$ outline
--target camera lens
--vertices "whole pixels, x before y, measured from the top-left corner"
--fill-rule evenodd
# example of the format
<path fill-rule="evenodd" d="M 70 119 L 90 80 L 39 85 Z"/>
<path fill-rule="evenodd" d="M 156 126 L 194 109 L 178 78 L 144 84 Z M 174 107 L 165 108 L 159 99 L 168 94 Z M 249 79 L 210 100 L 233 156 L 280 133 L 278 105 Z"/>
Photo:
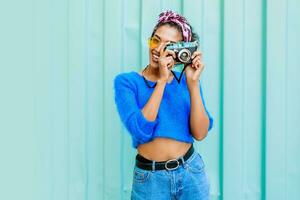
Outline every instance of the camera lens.
<path fill-rule="evenodd" d="M 188 54 L 185 52 L 183 52 L 180 57 L 181 57 L 182 60 L 187 61 L 188 59 Z"/>
<path fill-rule="evenodd" d="M 190 58 L 191 58 L 191 54 L 189 50 L 187 49 L 182 49 L 178 54 L 178 58 L 182 63 L 186 63 L 189 62 Z"/>

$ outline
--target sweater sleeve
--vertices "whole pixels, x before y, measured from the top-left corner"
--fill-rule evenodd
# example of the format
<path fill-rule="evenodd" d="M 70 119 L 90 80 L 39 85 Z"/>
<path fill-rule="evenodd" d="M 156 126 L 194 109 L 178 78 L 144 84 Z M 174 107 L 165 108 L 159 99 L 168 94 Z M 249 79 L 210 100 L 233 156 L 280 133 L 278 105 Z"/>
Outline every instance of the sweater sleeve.
<path fill-rule="evenodd" d="M 114 81 L 115 101 L 120 118 L 122 122 L 125 126 L 128 131 L 131 135 L 133 140 L 133 145 L 135 148 L 140 144 L 146 143 L 151 140 L 155 128 L 158 122 L 158 118 L 154 121 L 150 121 L 146 119 L 138 106 L 136 98 L 136 88 L 132 82 L 125 77 L 121 74 L 117 75 Z"/>
<path fill-rule="evenodd" d="M 213 126 L 213 121 L 214 121 L 211 115 L 208 111 L 206 107 L 205 101 L 204 100 L 202 88 L 201 83 L 200 85 L 200 93 L 201 97 L 204 107 L 209 119 L 209 124 L 208 131 L 210 131 Z"/>

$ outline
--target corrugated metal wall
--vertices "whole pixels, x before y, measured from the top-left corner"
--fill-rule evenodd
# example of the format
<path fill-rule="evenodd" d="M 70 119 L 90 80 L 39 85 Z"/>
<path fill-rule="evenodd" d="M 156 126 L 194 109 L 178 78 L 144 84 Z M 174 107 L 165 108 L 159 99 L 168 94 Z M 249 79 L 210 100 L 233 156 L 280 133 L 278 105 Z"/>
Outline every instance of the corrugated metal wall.
<path fill-rule="evenodd" d="M 295 200 L 300 198 L 300 85 L 299 81 L 300 67 L 299 61 L 300 53 L 300 0 L 294 0 L 161 0 L 112 0 L 108 1 L 90 0 L 65 1 L 57 0 L 11 1 L 1 2 L 0 14 L 1 28 L 1 101 L 1 134 L 0 199 L 15 200 L 105 200 L 129 199 L 134 158 L 135 154 L 129 135 L 121 124 L 114 105 L 113 88 L 113 79 L 116 74 L 131 70 L 139 70 L 147 64 L 148 57 L 146 40 L 149 36 L 160 12 L 166 9 L 172 9 L 186 16 L 200 36 L 201 49 L 204 53 L 205 69 L 202 75 L 203 89 L 207 106 L 215 120 L 214 127 L 206 139 L 196 144 L 197 149 L 203 156 L 211 183 L 211 199 L 237 200 L 248 199 Z"/>

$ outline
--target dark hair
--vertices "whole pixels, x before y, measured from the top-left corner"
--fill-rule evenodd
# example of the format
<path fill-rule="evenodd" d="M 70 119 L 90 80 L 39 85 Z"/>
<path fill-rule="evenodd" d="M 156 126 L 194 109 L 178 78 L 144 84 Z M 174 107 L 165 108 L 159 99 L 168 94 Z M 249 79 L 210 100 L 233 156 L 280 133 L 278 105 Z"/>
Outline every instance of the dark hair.
<path fill-rule="evenodd" d="M 173 27 L 176 28 L 181 34 L 183 39 L 183 36 L 181 26 L 180 26 L 176 23 L 172 21 L 168 21 L 170 22 L 163 22 L 159 23 L 155 26 L 151 35 L 152 38 L 158 28 L 164 25 L 170 25 L 168 26 Z M 191 38 L 191 42 L 196 41 L 200 42 L 199 41 L 199 37 L 197 33 L 193 32 L 193 29 L 191 25 L 190 24 L 186 24 L 190 27 L 192 36 Z"/>

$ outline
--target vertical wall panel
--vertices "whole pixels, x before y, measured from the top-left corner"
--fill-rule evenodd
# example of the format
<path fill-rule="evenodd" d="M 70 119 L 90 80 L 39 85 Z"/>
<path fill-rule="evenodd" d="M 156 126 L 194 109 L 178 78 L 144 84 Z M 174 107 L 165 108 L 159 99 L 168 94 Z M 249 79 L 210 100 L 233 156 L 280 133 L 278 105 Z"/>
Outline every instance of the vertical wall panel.
<path fill-rule="evenodd" d="M 85 33 L 86 41 L 86 79 L 85 77 L 86 85 L 86 108 L 85 112 L 86 122 L 86 127 L 85 131 L 86 135 L 86 155 L 85 159 L 87 172 L 86 177 L 86 199 L 93 200 L 103 199 L 101 190 L 103 187 L 101 181 L 103 176 L 102 171 L 103 159 L 101 150 L 103 145 L 102 134 L 99 134 L 103 125 L 103 118 L 101 110 L 102 103 L 101 88 L 103 75 L 102 71 L 103 69 L 101 51 L 102 47 L 100 43 L 102 36 L 101 21 L 102 11 L 100 6 L 102 2 L 97 0 L 86 1 Z"/>
<path fill-rule="evenodd" d="M 160 5 L 161 3 L 160 9 L 163 10 L 170 9 L 175 11 L 179 13 L 181 13 L 182 5 L 182 0 L 160 0 Z"/>
<path fill-rule="evenodd" d="M 287 130 L 286 95 L 287 79 L 286 75 L 287 63 L 287 20 L 287 1 L 283 0 L 278 0 L 271 3 L 268 1 L 267 8 L 267 84 L 267 131 L 266 136 L 267 140 L 266 151 L 266 198 L 271 200 L 276 199 L 286 199 L 287 195 L 287 173 L 286 153 L 287 145 Z"/>
<path fill-rule="evenodd" d="M 120 49 L 122 45 L 122 11 L 122 1 L 119 0 L 105 1 L 105 19 L 108 20 L 103 29 L 104 35 L 104 73 L 105 75 L 102 84 L 104 84 L 104 111 L 102 120 L 104 120 L 104 131 L 99 134 L 105 134 L 104 139 L 104 152 L 105 152 L 103 161 L 104 169 L 104 180 L 105 178 L 104 187 L 104 199 L 121 199 L 121 195 L 122 191 L 121 186 L 121 143 L 123 142 L 121 139 L 121 126 L 116 126 L 116 120 L 118 117 L 114 104 L 113 91 L 113 80 L 116 74 L 121 71 L 122 57 L 122 52 Z"/>
<path fill-rule="evenodd" d="M 224 8 L 225 17 L 224 20 L 224 96 L 224 141 L 224 169 L 224 199 L 231 199 L 233 200 L 242 199 L 245 191 L 245 171 L 244 173 L 245 161 L 244 159 L 245 153 L 244 145 L 245 141 L 245 135 L 244 131 L 245 127 L 245 117 L 244 113 L 245 99 L 245 53 L 245 12 L 244 1 L 236 0 L 225 1 Z"/>
<path fill-rule="evenodd" d="M 69 18 L 67 10 L 69 6 L 68 2 L 52 1 L 46 9 L 50 10 L 49 14 L 51 15 L 49 29 L 53 30 L 50 35 L 50 45 L 49 50 L 50 68 L 49 66 L 50 73 L 46 75 L 50 77 L 50 100 L 51 108 L 50 106 L 51 143 L 51 154 L 52 162 L 51 160 L 52 180 L 52 198 L 61 200 L 65 199 L 69 199 L 70 163 L 69 164 L 70 152 L 70 139 L 71 139 L 68 125 L 69 123 L 69 81 L 68 77 L 69 71 L 67 58 L 68 58 L 69 40 L 68 42 L 69 31 L 68 33 Z M 76 160 L 79 157 L 74 156 Z M 73 166 L 76 167 L 77 163 Z M 76 170 L 75 174 L 77 174 Z"/>
<path fill-rule="evenodd" d="M 261 95 L 262 87 L 262 51 L 261 47 L 262 39 L 262 9 L 261 0 L 244 0 L 244 70 L 243 74 L 244 78 L 244 90 L 243 88 L 244 103 L 243 110 L 244 122 L 243 135 L 244 133 L 243 148 L 244 152 L 243 157 L 244 167 L 244 193 L 243 195 L 245 199 L 260 199 L 262 193 L 261 180 L 262 174 L 260 169 L 261 165 L 261 155 L 262 147 L 260 146 L 261 142 L 262 128 L 263 118 L 260 114 L 262 109 Z"/>
<path fill-rule="evenodd" d="M 80 199 L 84 199 L 86 195 L 86 169 L 86 164 L 85 160 L 86 152 L 85 153 L 86 147 L 85 135 L 86 129 L 86 121 L 87 119 L 85 115 L 86 109 L 86 57 L 86 42 L 85 33 L 86 25 L 85 27 L 86 7 L 86 1 L 83 0 L 75 2 L 70 0 L 69 4 L 69 109 L 69 143 L 70 141 L 69 150 L 69 170 L 70 176 L 69 181 L 69 198 L 75 200 Z"/>
<path fill-rule="evenodd" d="M 35 176 L 36 172 L 32 167 L 34 164 L 38 164 L 39 158 L 36 134 L 34 131 L 34 113 L 32 112 L 34 108 L 34 91 L 33 89 L 35 82 L 32 75 L 34 68 L 34 48 L 32 44 L 34 37 L 34 26 L 33 1 L 25 2 L 10 1 L 5 3 L 1 2 L 0 11 L 0 22 L 1 26 L 0 37 L 0 160 L 0 199 L 18 198 L 21 193 L 23 198 L 36 198 L 37 195 L 35 187 L 39 187 L 40 177 Z M 18 17 L 18 13 L 23 13 L 22 17 Z M 27 183 L 29 178 L 31 184 Z M 18 3 L 18 8 L 14 5 Z M 18 187 L 18 192 L 14 189 Z M 40 175 L 41 169 L 38 172 Z"/>
<path fill-rule="evenodd" d="M 287 31 L 286 35 L 287 49 L 287 55 L 286 76 L 287 80 L 286 97 L 287 98 L 286 103 L 287 108 L 286 109 L 287 116 L 286 123 L 287 128 L 286 129 L 287 146 L 286 153 L 286 160 L 285 160 L 287 168 L 286 176 L 287 178 L 287 184 L 286 199 L 295 199 L 299 198 L 300 194 L 299 185 L 300 187 L 300 172 L 299 174 L 300 162 L 299 150 L 300 148 L 300 140 L 299 136 L 300 130 L 299 116 L 300 110 L 300 95 L 299 72 L 299 53 L 300 41 L 299 37 L 300 33 L 300 14 L 299 10 L 300 6 L 300 1 L 296 0 L 289 0 L 287 6 Z"/>
<path fill-rule="evenodd" d="M 51 81 L 50 83 L 51 76 L 49 76 L 51 67 L 50 49 L 51 41 L 51 32 L 48 30 L 51 23 L 50 12 L 49 8 L 51 4 L 45 1 L 34 1 L 34 34 L 35 38 L 33 42 L 34 46 L 34 71 L 33 73 L 35 84 L 33 88 L 35 92 L 34 95 L 35 100 L 34 101 L 35 131 L 39 157 L 36 167 L 36 176 L 39 177 L 39 186 L 35 189 L 38 191 L 36 195 L 37 199 L 44 198 L 47 200 L 53 199 L 54 193 L 54 188 L 53 184 L 55 176 L 54 166 L 53 141 L 51 126 L 51 93 L 50 95 L 51 87 Z M 68 137 L 67 131 L 63 137 Z M 19 193 L 20 196 L 23 198 L 23 194 Z M 69 194 L 64 193 L 64 197 Z M 25 144 L 22 148 L 26 148 Z M 63 177 L 62 182 L 63 182 L 65 177 Z M 64 120 L 68 121 L 68 118 Z"/>
<path fill-rule="evenodd" d="M 101 1 L 91 0 L 69 1 L 48 0 L 40 1 L 34 0 L 16 4 L 16 1 L 2 3 L 0 7 L 1 36 L 0 83 L 1 93 L 0 103 L 1 113 L 0 138 L 1 160 L 0 199 L 49 200 L 109 200 L 130 199 L 135 151 L 132 147 L 130 135 L 120 121 L 114 101 L 113 84 L 114 77 L 121 72 L 139 71 L 148 64 L 149 54 L 147 42 L 160 12 L 170 8 L 186 17 L 200 37 L 200 49 L 203 53 L 205 68 L 201 76 L 201 81 L 207 106 L 214 119 L 214 126 L 205 139 L 194 144 L 203 157 L 211 186 L 211 200 L 241 200 L 246 199 L 297 200 L 300 195 L 300 158 L 298 154 L 300 143 L 300 87 L 299 80 L 300 66 L 299 62 L 300 32 L 300 1 L 296 0 L 188 0 L 136 0 L 132 1 L 126 0 Z"/>
<path fill-rule="evenodd" d="M 105 26 L 105 1 L 100 1 L 100 5 L 99 12 L 100 12 L 99 19 L 100 28 L 99 39 L 100 40 L 99 47 L 99 53 L 100 59 L 98 64 L 99 72 L 98 76 L 101 81 L 99 87 L 95 86 L 95 88 L 97 88 L 100 93 L 99 100 L 99 109 L 100 117 L 98 122 L 99 124 L 99 129 L 95 129 L 96 132 L 97 130 L 100 137 L 98 149 L 100 149 L 100 153 L 98 157 L 100 162 L 100 168 L 98 169 L 100 173 L 100 186 L 98 191 L 100 196 L 100 199 L 104 199 L 105 179 L 105 167 L 104 163 L 105 157 L 105 148 L 104 144 L 105 140 L 105 121 L 103 120 L 105 110 L 103 109 L 105 108 L 104 91 L 105 86 L 104 86 L 103 82 L 105 75 L 105 52 L 104 47 L 105 49 L 105 32 L 104 34 Z"/>

